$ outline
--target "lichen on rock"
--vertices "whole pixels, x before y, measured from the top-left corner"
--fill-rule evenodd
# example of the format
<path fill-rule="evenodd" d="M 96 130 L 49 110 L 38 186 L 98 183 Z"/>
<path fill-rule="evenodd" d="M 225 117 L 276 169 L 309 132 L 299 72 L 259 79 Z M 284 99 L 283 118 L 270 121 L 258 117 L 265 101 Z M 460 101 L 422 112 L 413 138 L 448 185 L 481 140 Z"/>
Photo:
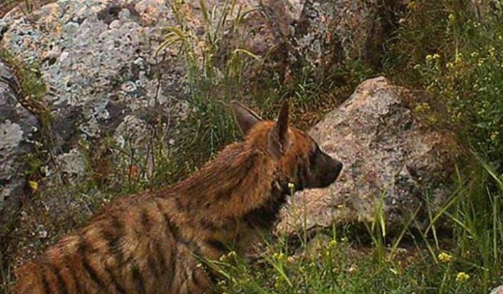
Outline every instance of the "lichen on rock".
<path fill-rule="evenodd" d="M 291 200 L 291 205 L 283 211 L 283 219 L 278 228 L 281 231 L 295 232 L 299 228 L 327 227 L 349 223 L 367 223 L 376 221 L 376 216 L 383 215 L 389 231 L 397 231 L 413 217 L 415 226 L 424 226 L 428 224 L 428 208 L 434 213 L 439 211 L 451 193 L 449 183 L 454 161 L 462 153 L 453 135 L 431 129 L 417 118 L 407 106 L 406 96 L 410 94 L 406 89 L 392 85 L 384 78 L 380 77 L 363 82 L 355 91 L 353 95 L 337 109 L 327 115 L 322 122 L 313 127 L 311 134 L 325 151 L 342 161 L 344 165 L 343 171 L 339 179 L 327 189 L 306 191 L 297 194 Z"/>

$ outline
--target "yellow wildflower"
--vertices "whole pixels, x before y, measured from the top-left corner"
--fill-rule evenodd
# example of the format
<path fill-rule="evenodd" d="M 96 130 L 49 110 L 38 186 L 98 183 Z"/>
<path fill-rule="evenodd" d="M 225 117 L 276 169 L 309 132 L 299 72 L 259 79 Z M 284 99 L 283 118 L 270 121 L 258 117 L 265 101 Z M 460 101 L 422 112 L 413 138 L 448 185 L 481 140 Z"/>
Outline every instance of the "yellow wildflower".
<path fill-rule="evenodd" d="M 465 282 L 466 281 L 470 278 L 470 276 L 464 272 L 459 272 L 456 277 L 456 282 L 461 283 Z"/>
<path fill-rule="evenodd" d="M 28 184 L 31 189 L 32 193 L 38 192 L 37 191 L 39 187 L 39 186 L 38 182 L 34 181 L 28 181 Z"/>
<path fill-rule="evenodd" d="M 452 255 L 448 254 L 448 253 L 443 252 L 438 255 L 438 259 L 442 262 L 449 262 L 453 259 Z"/>
<path fill-rule="evenodd" d="M 273 258 L 281 262 L 286 260 L 288 258 L 284 255 L 286 254 L 280 253 L 274 253 L 273 256 Z"/>
<path fill-rule="evenodd" d="M 413 1 L 411 1 L 407 4 L 407 8 L 411 10 L 415 9 L 417 6 L 417 2 Z"/>
<path fill-rule="evenodd" d="M 455 15 L 451 14 L 449 14 L 448 18 L 450 23 L 454 23 L 456 19 Z"/>

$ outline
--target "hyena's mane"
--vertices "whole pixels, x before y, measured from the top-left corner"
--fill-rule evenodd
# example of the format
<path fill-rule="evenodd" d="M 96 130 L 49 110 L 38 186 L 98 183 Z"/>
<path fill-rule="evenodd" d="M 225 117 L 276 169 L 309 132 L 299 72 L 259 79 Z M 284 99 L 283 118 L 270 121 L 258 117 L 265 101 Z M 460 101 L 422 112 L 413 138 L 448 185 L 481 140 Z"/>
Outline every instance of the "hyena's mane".
<path fill-rule="evenodd" d="M 281 197 L 282 192 L 279 181 L 277 161 L 265 150 L 267 135 L 273 126 L 273 122 L 263 121 L 248 134 L 243 142 L 233 143 L 217 154 L 216 158 L 204 166 L 187 179 L 165 190 L 162 197 L 174 198 L 179 209 L 186 211 L 198 211 L 198 217 L 217 224 L 231 218 L 243 218 L 252 223 L 250 217 L 254 217 L 254 213 L 261 213 L 263 217 L 268 217 L 266 214 L 269 206 L 276 204 L 276 198 Z M 265 210 L 259 212 L 260 208 Z"/>

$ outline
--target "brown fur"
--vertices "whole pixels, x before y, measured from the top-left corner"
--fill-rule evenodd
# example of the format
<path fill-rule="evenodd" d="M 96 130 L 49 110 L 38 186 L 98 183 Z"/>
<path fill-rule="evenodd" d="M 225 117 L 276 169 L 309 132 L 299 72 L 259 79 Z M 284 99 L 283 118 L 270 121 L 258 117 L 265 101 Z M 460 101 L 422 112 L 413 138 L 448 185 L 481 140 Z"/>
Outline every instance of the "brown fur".
<path fill-rule="evenodd" d="M 304 133 L 288 126 L 288 104 L 283 106 L 278 123 L 262 121 L 250 110 L 238 104 L 234 104 L 237 120 L 246 136 L 244 142 L 231 144 L 218 154 L 216 158 L 185 180 L 175 185 L 158 191 L 145 193 L 119 199 L 110 204 L 85 227 L 79 231 L 63 238 L 33 262 L 23 266 L 17 271 L 18 281 L 13 291 L 20 294 L 75 293 L 164 293 L 172 294 L 204 293 L 212 289 L 211 277 L 197 264 L 197 256 L 216 260 L 231 248 L 242 254 L 251 243 L 259 238 L 257 233 L 273 225 L 278 211 L 285 201 L 288 194 L 287 183 L 292 182 L 301 187 L 326 186 L 335 180 L 342 165 L 321 152 L 314 141 Z M 319 173 L 315 178 L 310 173 Z M 319 170 L 319 166 L 330 170 Z M 317 183 L 324 177 L 323 183 Z"/>

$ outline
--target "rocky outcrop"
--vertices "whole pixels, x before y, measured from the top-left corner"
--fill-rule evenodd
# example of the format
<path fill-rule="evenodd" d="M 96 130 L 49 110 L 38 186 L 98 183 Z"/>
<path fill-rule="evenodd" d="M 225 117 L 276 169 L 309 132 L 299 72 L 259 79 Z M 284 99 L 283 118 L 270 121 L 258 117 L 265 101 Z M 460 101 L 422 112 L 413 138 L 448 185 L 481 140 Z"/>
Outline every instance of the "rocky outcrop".
<path fill-rule="evenodd" d="M 325 151 L 342 161 L 344 165 L 343 172 L 337 181 L 328 189 L 304 191 L 291 198 L 291 205 L 283 211 L 283 219 L 277 230 L 293 232 L 300 228 L 327 227 L 340 224 L 374 221 L 377 215 L 383 215 L 389 231 L 399 230 L 413 217 L 412 226 L 423 226 L 428 223 L 427 208 L 434 212 L 438 210 L 450 194 L 448 185 L 454 162 L 461 151 L 453 137 L 444 132 L 432 130 L 416 118 L 407 105 L 411 95 L 406 89 L 392 85 L 383 77 L 365 81 L 356 89 L 354 94 L 336 110 L 328 114 L 325 119 L 311 130 L 311 134 Z"/>
<path fill-rule="evenodd" d="M 48 90 L 41 102 L 51 118 L 45 127 L 51 131 L 50 143 L 43 146 L 53 159 L 51 164 L 45 166 L 49 178 L 68 183 L 76 183 L 92 174 L 98 182 L 107 182 L 109 175 L 127 170 L 144 160 L 139 170 L 144 179 L 153 173 L 151 163 L 153 139 L 161 140 L 155 144 L 177 147 L 176 130 L 196 108 L 191 102 L 191 90 L 187 80 L 192 74 L 187 67 L 187 48 L 183 49 L 180 42 L 157 51 L 166 38 L 166 27 L 182 28 L 193 60 L 202 72 L 209 55 L 215 61 L 211 65 L 215 79 L 219 78 L 236 55 L 240 54 L 249 59 L 250 64 L 245 67 L 246 84 L 256 82 L 255 76 L 279 77 L 278 83 L 284 81 L 287 74 L 304 74 L 302 68 L 311 67 L 320 72 L 329 72 L 346 58 L 362 58 L 382 41 L 379 37 L 389 19 L 378 16 L 401 5 L 392 1 L 384 9 L 379 1 L 364 2 L 359 1 L 247 0 L 236 1 L 236 6 L 224 6 L 224 1 L 213 0 L 201 1 L 133 0 L 59 0 L 46 5 L 29 14 L 20 9 L 11 10 L 0 22 L 0 46 L 21 62 L 37 67 Z M 219 97 L 224 95 L 210 85 L 211 95 Z M 266 89 L 267 83 L 261 80 L 254 89 Z M 252 95 L 248 92 L 239 95 Z M 252 58 L 247 52 L 259 59 Z"/>
<path fill-rule="evenodd" d="M 30 164 L 36 151 L 36 136 L 40 128 L 39 122 L 36 116 L 23 107 L 18 101 L 18 85 L 15 78 L 12 73 L 6 65 L 0 61 L 0 241 L 0 267 L 4 266 L 12 253 L 9 249 L 9 242 L 10 236 L 17 226 L 17 213 L 21 202 L 25 195 L 30 193 L 27 183 L 26 175 L 30 167 Z"/>
<path fill-rule="evenodd" d="M 17 91 L 18 87 L 16 80 L 12 73 L 6 65 L 0 61 L 0 169 L 0 219 L 6 216 L 4 209 L 14 209 L 18 207 L 21 196 L 25 194 L 26 183 L 25 174 L 26 164 L 33 153 L 35 149 L 35 136 L 40 127 L 37 117 L 24 108 L 18 101 Z"/>
<path fill-rule="evenodd" d="M 321 1 L 306 1 L 301 16 L 297 21 L 294 37 L 297 53 L 296 58 L 301 58 L 303 66 L 308 65 L 315 70 L 316 75 L 320 77 L 326 77 L 348 60 L 361 60 L 364 64 L 375 67 L 378 63 L 380 58 L 385 39 L 396 29 L 398 21 L 396 18 L 399 11 L 404 10 L 404 2 L 399 0 L 345 1 L 337 0 Z"/>

